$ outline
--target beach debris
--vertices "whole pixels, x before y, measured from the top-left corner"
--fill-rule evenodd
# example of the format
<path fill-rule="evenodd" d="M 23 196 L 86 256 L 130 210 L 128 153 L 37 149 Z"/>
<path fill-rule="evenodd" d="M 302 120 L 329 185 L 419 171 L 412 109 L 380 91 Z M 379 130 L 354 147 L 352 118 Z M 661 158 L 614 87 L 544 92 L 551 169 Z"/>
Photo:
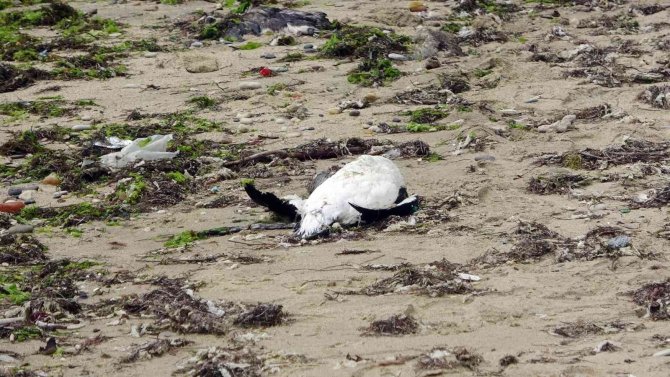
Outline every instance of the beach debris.
<path fill-rule="evenodd" d="M 541 195 L 562 194 L 567 194 L 576 188 L 583 187 L 591 183 L 591 179 L 584 175 L 568 173 L 558 173 L 545 176 L 543 175 L 531 178 L 526 189 L 532 193 Z"/>
<path fill-rule="evenodd" d="M 596 345 L 596 346 L 593 350 L 594 353 L 611 352 L 613 352 L 621 349 L 622 348 L 609 340 L 604 340 Z"/>
<path fill-rule="evenodd" d="M 244 347 L 226 349 L 218 347 L 209 347 L 211 348 L 198 350 L 196 355 L 179 363 L 177 368 L 176 373 L 190 376 L 231 376 L 258 377 L 262 376 L 263 360 L 248 348 Z"/>
<path fill-rule="evenodd" d="M 363 330 L 363 335 L 372 336 L 398 336 L 417 333 L 419 327 L 418 322 L 410 315 L 400 314 L 398 315 L 394 315 L 386 319 L 373 321 L 368 327 Z"/>
<path fill-rule="evenodd" d="M 415 293 L 432 297 L 439 297 L 448 294 L 463 294 L 472 292 L 474 290 L 470 284 L 470 281 L 477 281 L 470 274 L 458 276 L 464 267 L 444 259 L 442 260 L 433 262 L 423 266 L 417 266 L 407 265 L 399 266 L 392 277 L 382 279 L 358 291 L 345 292 L 348 294 L 361 294 L 371 296 L 382 295 L 392 293 Z M 460 277 L 468 277 L 464 280 Z"/>
<path fill-rule="evenodd" d="M 589 335 L 597 335 L 618 333 L 622 331 L 633 331 L 637 328 L 634 324 L 620 321 L 600 323 L 581 321 L 576 321 L 578 322 L 565 323 L 550 330 L 551 334 L 569 338 L 576 338 Z"/>
<path fill-rule="evenodd" d="M 293 36 L 314 35 L 320 31 L 329 29 L 333 26 L 324 12 L 306 12 L 295 9 L 267 7 L 253 7 L 242 14 L 232 13 L 222 18 L 218 18 L 210 16 L 202 16 L 196 23 L 199 27 L 200 37 L 204 39 L 219 39 L 241 41 L 245 35 L 252 35 L 259 36 L 268 31 Z M 190 28 L 191 24 L 186 26 Z"/>
<path fill-rule="evenodd" d="M 646 313 L 645 317 L 655 320 L 666 320 L 670 319 L 670 279 L 662 282 L 654 282 L 648 283 L 636 290 L 630 293 L 634 302 L 638 305 L 646 309 Z"/>
<path fill-rule="evenodd" d="M 268 327 L 280 325 L 286 320 L 287 315 L 283 310 L 282 305 L 268 304 L 259 304 L 242 313 L 234 320 L 234 324 L 243 327 Z"/>
<path fill-rule="evenodd" d="M 647 88 L 642 92 L 638 95 L 638 99 L 650 105 L 655 108 L 666 109 L 670 109 L 670 84 L 665 86 L 652 86 Z"/>
<path fill-rule="evenodd" d="M 142 360 L 147 360 L 155 357 L 159 357 L 175 349 L 180 348 L 192 343 L 193 342 L 180 338 L 170 338 L 166 339 L 158 339 L 147 342 L 134 348 L 130 352 L 127 356 L 122 359 L 122 363 L 130 363 Z"/>
<path fill-rule="evenodd" d="M 111 153 L 100 157 L 100 162 L 102 166 L 113 169 L 117 169 L 124 168 L 138 161 L 153 161 L 158 160 L 171 159 L 177 156 L 178 152 L 167 152 L 168 143 L 174 138 L 170 133 L 169 135 L 154 135 L 147 138 L 136 139 L 122 149 L 118 152 Z"/>
<path fill-rule="evenodd" d="M 470 370 L 476 370 L 480 364 L 484 361 L 483 357 L 470 351 L 464 347 L 457 347 L 452 349 L 440 348 L 436 348 L 427 353 L 420 355 L 417 364 L 417 369 L 432 370 L 449 370 L 463 368 Z"/>
<path fill-rule="evenodd" d="M 589 148 L 578 151 L 572 151 L 561 154 L 549 154 L 541 156 L 535 163 L 539 165 L 561 165 L 572 169 L 603 170 L 611 166 L 630 164 L 638 162 L 660 162 L 670 158 L 670 143 L 664 142 L 656 142 L 640 139 L 626 138 L 621 145 L 611 146 L 601 150 Z"/>
<path fill-rule="evenodd" d="M 542 125 L 537 128 L 538 132 L 544 133 L 545 132 L 555 132 L 560 133 L 565 132 L 572 128 L 574 122 L 576 118 L 576 115 L 571 114 L 563 117 L 561 120 L 551 124 Z"/>
<path fill-rule="evenodd" d="M 32 264 L 36 262 L 46 261 L 47 257 L 45 253 L 47 247 L 34 237 L 30 235 L 11 233 L 0 235 L 0 263 L 6 263 L 10 265 Z"/>

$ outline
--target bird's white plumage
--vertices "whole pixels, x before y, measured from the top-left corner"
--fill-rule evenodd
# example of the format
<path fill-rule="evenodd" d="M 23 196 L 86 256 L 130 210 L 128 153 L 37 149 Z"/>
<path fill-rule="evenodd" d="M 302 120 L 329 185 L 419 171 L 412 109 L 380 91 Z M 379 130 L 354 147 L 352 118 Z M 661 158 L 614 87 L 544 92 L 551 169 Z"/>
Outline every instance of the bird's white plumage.
<path fill-rule="evenodd" d="M 383 209 L 393 207 L 398 196 L 400 189 L 405 186 L 403 176 L 395 164 L 386 157 L 363 155 L 354 161 L 347 164 L 315 189 L 306 201 L 292 199 L 291 203 L 297 207 L 302 219 L 297 235 L 304 237 L 308 237 L 318 234 L 334 222 L 338 222 L 344 225 L 354 224 L 360 221 L 360 213 L 353 208 L 349 203 L 370 209 Z"/>

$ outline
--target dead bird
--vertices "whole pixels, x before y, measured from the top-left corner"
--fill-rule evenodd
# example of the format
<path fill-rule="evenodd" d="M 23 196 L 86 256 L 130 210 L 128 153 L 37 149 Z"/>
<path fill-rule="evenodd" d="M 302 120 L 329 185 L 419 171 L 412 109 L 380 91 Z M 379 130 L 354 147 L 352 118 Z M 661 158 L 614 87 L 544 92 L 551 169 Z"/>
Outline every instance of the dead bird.
<path fill-rule="evenodd" d="M 303 238 L 312 238 L 327 231 L 330 225 L 337 222 L 343 225 L 351 225 L 361 223 L 370 223 L 393 215 L 408 216 L 418 210 L 418 197 L 408 196 L 403 176 L 395 164 L 386 157 L 363 155 L 343 167 L 316 187 L 306 200 L 295 195 L 279 198 L 271 193 L 261 192 L 248 182 L 243 188 L 254 202 L 281 216 L 300 222 L 296 234 Z"/>

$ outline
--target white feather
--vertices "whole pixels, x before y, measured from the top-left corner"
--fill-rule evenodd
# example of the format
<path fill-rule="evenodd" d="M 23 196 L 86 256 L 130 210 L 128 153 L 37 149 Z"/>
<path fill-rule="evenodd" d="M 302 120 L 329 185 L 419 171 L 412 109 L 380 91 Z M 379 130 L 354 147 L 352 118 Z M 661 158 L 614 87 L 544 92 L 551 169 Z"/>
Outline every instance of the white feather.
<path fill-rule="evenodd" d="M 354 224 L 360 221 L 360 214 L 349 203 L 370 209 L 383 209 L 393 207 L 398 196 L 400 189 L 405 186 L 403 176 L 395 164 L 385 157 L 365 155 L 346 165 L 315 189 L 309 197 L 298 209 L 302 219 L 297 235 L 304 237 L 309 237 L 319 233 L 335 222 L 347 225 Z"/>

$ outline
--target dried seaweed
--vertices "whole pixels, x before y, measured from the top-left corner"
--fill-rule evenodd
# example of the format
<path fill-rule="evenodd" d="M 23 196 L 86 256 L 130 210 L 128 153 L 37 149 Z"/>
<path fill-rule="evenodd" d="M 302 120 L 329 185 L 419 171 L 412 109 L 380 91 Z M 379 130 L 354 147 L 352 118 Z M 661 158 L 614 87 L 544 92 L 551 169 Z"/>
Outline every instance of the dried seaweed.
<path fill-rule="evenodd" d="M 554 327 L 550 332 L 553 334 L 569 338 L 576 338 L 588 335 L 597 335 L 618 333 L 622 331 L 632 331 L 637 330 L 641 327 L 632 323 L 619 321 L 607 322 L 598 324 L 593 322 L 577 321 L 578 322 L 563 323 L 562 325 Z"/>
<path fill-rule="evenodd" d="M 666 206 L 670 201 L 670 185 L 661 188 L 648 191 L 647 196 L 642 198 L 634 197 L 632 200 L 631 206 L 634 208 L 658 208 Z"/>
<path fill-rule="evenodd" d="M 374 321 L 366 328 L 363 331 L 363 335 L 372 336 L 398 336 L 417 333 L 419 327 L 417 321 L 412 316 L 401 314 L 399 315 L 393 315 L 387 319 Z"/>
<path fill-rule="evenodd" d="M 189 292 L 183 287 L 184 281 L 164 278 L 154 282 L 161 287 L 144 294 L 123 296 L 119 301 L 104 302 L 96 308 L 97 311 L 104 310 L 111 306 L 120 306 L 130 314 L 138 315 L 147 314 L 157 316 L 156 324 L 158 327 L 167 328 L 183 333 L 215 334 L 219 335 L 227 333 L 228 325 L 223 317 L 219 315 L 215 310 L 211 310 L 211 306 L 205 301 L 195 297 L 193 293 Z"/>
<path fill-rule="evenodd" d="M 0 93 L 10 92 L 30 85 L 39 80 L 47 79 L 51 76 L 48 72 L 33 68 L 30 68 L 26 70 L 22 70 L 11 65 L 3 63 L 0 63 Z"/>
<path fill-rule="evenodd" d="M 540 176 L 531 178 L 528 185 L 527 189 L 529 192 L 541 195 L 560 194 L 566 194 L 571 192 L 574 188 L 586 186 L 590 183 L 590 178 L 577 174 L 570 174 L 562 173 L 549 176 Z"/>
<path fill-rule="evenodd" d="M 46 251 L 47 247 L 34 237 L 30 235 L 13 235 L 9 234 L 7 235 L 0 236 L 0 263 L 6 263 L 12 265 L 32 264 L 36 262 L 46 261 L 47 257 L 44 252 Z"/>
<path fill-rule="evenodd" d="M 440 76 L 440 81 L 442 89 L 447 89 L 453 93 L 458 94 L 470 90 L 470 86 L 468 82 L 466 77 L 460 75 L 454 74 L 445 74 Z"/>
<path fill-rule="evenodd" d="M 423 268 L 415 266 L 403 266 L 391 277 L 380 280 L 364 288 L 359 291 L 347 292 L 349 294 L 361 294 L 371 296 L 402 292 L 415 293 L 437 297 L 447 294 L 462 294 L 474 291 L 469 283 L 459 278 L 458 273 L 463 267 L 443 259 L 423 266 Z"/>
<path fill-rule="evenodd" d="M 663 282 L 655 282 L 646 284 L 631 293 L 632 299 L 636 304 L 646 308 L 648 317 L 654 320 L 666 320 L 670 319 L 670 279 Z"/>
<path fill-rule="evenodd" d="M 396 145 L 391 142 L 372 139 L 349 138 L 341 140 L 338 142 L 332 142 L 325 139 L 320 139 L 292 148 L 257 153 L 250 156 L 226 163 L 224 166 L 236 169 L 254 165 L 263 162 L 270 162 L 276 158 L 293 158 L 301 161 L 319 159 L 326 159 L 342 157 L 348 155 L 373 154 L 380 154 L 391 149 L 398 148 L 405 153 L 413 153 L 413 156 L 422 156 L 429 153 L 429 148 L 427 144 L 419 141 L 405 143 Z"/>
<path fill-rule="evenodd" d="M 518 358 L 512 355 L 506 355 L 499 360 L 499 365 L 504 368 L 510 365 L 519 363 L 519 362 Z"/>
<path fill-rule="evenodd" d="M 553 255 L 556 262 L 562 262 L 578 260 L 591 260 L 599 258 L 605 258 L 616 259 L 624 255 L 623 247 L 628 246 L 629 240 L 623 245 L 613 245 L 612 240 L 617 237 L 627 237 L 627 233 L 620 228 L 603 226 L 592 229 L 583 238 L 570 239 L 550 230 L 544 225 L 537 223 L 520 221 L 516 231 L 511 235 L 515 243 L 508 252 L 503 252 L 493 249 L 478 257 L 471 260 L 469 265 L 483 267 L 494 267 L 508 262 L 525 263 L 541 260 L 548 255 Z M 652 258 L 652 254 L 642 254 L 638 252 L 634 255 L 640 258 Z"/>
<path fill-rule="evenodd" d="M 194 357 L 190 358 L 181 364 L 175 373 L 178 374 L 185 374 L 191 376 L 205 376 L 209 377 L 222 376 L 247 377 L 260 377 L 264 375 L 262 372 L 263 363 L 260 357 L 253 353 L 247 348 L 225 349 L 217 347 L 210 347 L 212 348 L 199 350 Z"/>
<path fill-rule="evenodd" d="M 483 357 L 470 351 L 464 347 L 457 347 L 452 350 L 449 350 L 445 348 L 436 348 L 420 356 L 416 365 L 417 369 L 430 370 L 434 370 L 438 369 L 445 370 L 464 368 L 471 370 L 476 370 L 479 365 L 484 361 Z"/>
<path fill-rule="evenodd" d="M 611 106 L 608 104 L 602 104 L 604 105 L 599 105 L 586 108 L 580 109 L 575 112 L 576 119 L 581 120 L 586 120 L 599 119 L 608 114 L 611 113 Z"/>
<path fill-rule="evenodd" d="M 286 319 L 287 315 L 283 310 L 282 305 L 268 304 L 260 304 L 242 313 L 235 319 L 234 324 L 243 327 L 266 327 L 277 326 L 283 323 Z"/>
<path fill-rule="evenodd" d="M 129 355 L 122 359 L 121 363 L 130 363 L 142 360 L 150 359 L 155 357 L 159 357 L 174 350 L 174 349 L 183 347 L 194 342 L 178 338 L 172 338 L 168 339 L 158 339 L 147 342 L 133 349 L 129 354 Z"/>
<path fill-rule="evenodd" d="M 584 169 L 588 170 L 605 169 L 610 166 L 636 163 L 637 162 L 659 162 L 670 158 L 670 143 L 664 142 L 655 142 L 644 140 L 632 139 L 628 139 L 620 146 L 614 146 L 608 147 L 602 150 L 587 148 L 580 151 L 573 151 L 560 154 L 552 154 L 543 156 L 536 161 L 536 165 L 560 165 L 574 169 Z"/>
<path fill-rule="evenodd" d="M 639 100 L 648 104 L 655 108 L 666 109 L 670 109 L 670 85 L 663 86 L 652 86 L 647 88 L 637 96 Z"/>

